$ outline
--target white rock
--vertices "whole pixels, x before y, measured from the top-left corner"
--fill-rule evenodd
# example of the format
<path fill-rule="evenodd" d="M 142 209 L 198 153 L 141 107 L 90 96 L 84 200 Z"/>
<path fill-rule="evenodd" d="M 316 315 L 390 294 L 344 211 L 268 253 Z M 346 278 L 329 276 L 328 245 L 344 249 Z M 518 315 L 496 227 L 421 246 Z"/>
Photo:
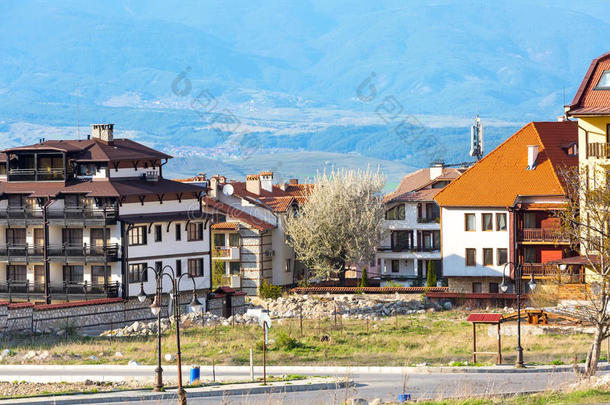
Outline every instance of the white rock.
<path fill-rule="evenodd" d="M 128 366 L 140 366 L 140 364 L 134 360 L 130 360 L 128 363 Z"/>
<path fill-rule="evenodd" d="M 114 356 L 117 357 L 121 357 L 125 356 L 120 352 L 118 351 L 116 352 L 115 352 Z"/>
<path fill-rule="evenodd" d="M 168 353 L 166 354 L 165 354 L 164 358 L 166 362 L 174 362 L 176 360 L 176 356 L 174 354 Z"/>
<path fill-rule="evenodd" d="M 351 401 L 351 405 L 368 405 L 368 401 L 366 399 L 362 398 L 353 398 Z"/>

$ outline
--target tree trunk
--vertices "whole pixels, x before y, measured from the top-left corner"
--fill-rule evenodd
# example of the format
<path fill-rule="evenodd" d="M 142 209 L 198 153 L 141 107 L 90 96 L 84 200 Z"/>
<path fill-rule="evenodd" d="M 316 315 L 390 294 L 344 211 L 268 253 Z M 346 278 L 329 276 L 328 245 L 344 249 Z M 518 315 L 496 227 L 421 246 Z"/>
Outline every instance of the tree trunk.
<path fill-rule="evenodd" d="M 345 286 L 345 279 L 346 279 L 345 275 L 346 271 L 345 266 L 345 262 L 343 262 L 339 271 L 339 285 L 341 286 Z"/>
<path fill-rule="evenodd" d="M 596 330 L 594 335 L 594 339 L 589 350 L 586 360 L 584 374 L 585 377 L 590 377 L 595 375 L 601 352 L 601 348 L 603 339 L 602 334 L 603 325 L 597 325 Z"/>

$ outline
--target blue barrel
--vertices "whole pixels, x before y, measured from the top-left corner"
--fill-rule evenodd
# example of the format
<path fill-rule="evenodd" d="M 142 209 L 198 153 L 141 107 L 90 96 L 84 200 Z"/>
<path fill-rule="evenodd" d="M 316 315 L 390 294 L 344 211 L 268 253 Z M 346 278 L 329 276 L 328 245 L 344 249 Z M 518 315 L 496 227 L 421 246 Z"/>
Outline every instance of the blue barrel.
<path fill-rule="evenodd" d="M 403 403 L 411 400 L 411 395 L 409 394 L 405 394 L 403 393 L 398 395 L 398 401 L 399 403 Z"/>
<path fill-rule="evenodd" d="M 193 384 L 199 382 L 200 378 L 200 367 L 198 366 L 191 366 L 190 371 L 190 384 Z"/>

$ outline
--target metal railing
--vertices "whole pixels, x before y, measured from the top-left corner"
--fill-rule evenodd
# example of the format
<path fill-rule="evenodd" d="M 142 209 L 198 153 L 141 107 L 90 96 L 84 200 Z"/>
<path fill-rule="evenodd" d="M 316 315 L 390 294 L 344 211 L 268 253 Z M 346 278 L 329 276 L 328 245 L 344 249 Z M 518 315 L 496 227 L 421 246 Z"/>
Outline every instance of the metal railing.
<path fill-rule="evenodd" d="M 41 181 L 64 180 L 66 177 L 66 171 L 62 168 L 40 168 L 37 170 L 33 168 L 26 168 L 22 169 L 16 168 L 12 168 L 8 170 L 8 181 Z"/>
<path fill-rule="evenodd" d="M 393 246 L 395 247 L 387 246 L 382 246 L 378 248 L 378 252 L 436 252 L 440 251 L 440 246 Z"/>
<path fill-rule="evenodd" d="M 417 220 L 418 223 L 440 223 L 440 217 L 436 216 L 438 217 L 429 218 L 425 217 L 418 217 Z"/>
<path fill-rule="evenodd" d="M 103 208 L 91 207 L 66 207 L 62 209 L 47 208 L 47 215 L 48 219 L 103 219 L 105 215 L 107 219 L 115 219 L 118 215 L 118 209 L 114 208 L 106 208 L 105 214 Z M 38 208 L 34 208 L 27 206 L 10 206 L 5 210 L 0 210 L 0 219 L 42 219 L 42 210 Z"/>
<path fill-rule="evenodd" d="M 526 228 L 521 231 L 520 238 L 523 241 L 529 241 L 536 242 L 534 241 L 545 242 L 569 242 L 569 239 L 564 236 L 561 232 L 559 228 Z"/>
<path fill-rule="evenodd" d="M 71 296 L 83 296 L 85 300 L 92 298 L 106 297 L 111 298 L 118 297 L 120 288 L 120 282 L 114 282 L 102 284 L 97 283 L 62 281 L 49 282 L 49 293 L 51 297 L 68 301 Z M 32 282 L 28 280 L 7 280 L 0 282 L 0 297 L 7 299 L 12 302 L 13 298 L 24 299 L 28 301 L 32 298 L 39 298 L 43 296 L 45 291 L 45 282 Z"/>
<path fill-rule="evenodd" d="M 606 143 L 588 143 L 587 146 L 587 156 L 589 156 L 599 158 L 608 158 L 609 154 L 610 146 L 610 144 Z"/>
<path fill-rule="evenodd" d="M 109 258 L 117 258 L 119 249 L 118 244 L 108 244 L 107 247 L 95 245 L 61 243 L 63 244 L 49 244 L 47 248 L 47 256 L 51 258 L 81 257 L 85 259 L 91 257 L 100 258 L 105 256 Z M 0 245 L 0 257 L 4 257 L 8 260 L 15 259 L 24 259 L 27 261 L 31 259 L 41 259 L 43 255 L 43 246 L 34 244 L 13 244 L 9 243 Z"/>

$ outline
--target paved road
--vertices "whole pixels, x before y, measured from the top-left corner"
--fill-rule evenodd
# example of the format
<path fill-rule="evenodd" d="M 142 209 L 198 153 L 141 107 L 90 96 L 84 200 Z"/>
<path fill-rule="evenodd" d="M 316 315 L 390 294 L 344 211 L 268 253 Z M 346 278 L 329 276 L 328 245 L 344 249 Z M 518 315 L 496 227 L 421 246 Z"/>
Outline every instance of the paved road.
<path fill-rule="evenodd" d="M 574 381 L 574 374 L 570 372 L 524 373 L 457 373 L 405 374 L 398 372 L 360 371 L 347 374 L 356 384 L 349 391 L 339 390 L 241 396 L 226 397 L 222 402 L 217 398 L 190 399 L 189 403 L 194 404 L 302 404 L 305 400 L 307 405 L 341 403 L 347 397 L 380 398 L 386 401 L 395 400 L 405 384 L 406 392 L 412 394 L 414 399 L 423 397 L 432 398 L 438 397 L 495 394 L 541 390 L 555 387 Z M 12 379 L 22 379 L 30 381 L 40 379 L 65 378 L 70 372 L 77 373 L 79 377 L 88 376 L 95 380 L 94 375 L 109 377 L 111 373 L 116 379 L 133 378 L 150 378 L 153 367 L 74 367 L 70 369 L 39 366 L 15 367 L 3 366 L 0 369 L 0 379 L 12 372 Z M 218 369 L 217 380 L 244 380 L 249 378 L 249 371 L 242 367 L 223 367 Z M 332 375 L 339 378 L 346 378 L 345 372 L 335 374 L 314 368 L 301 368 L 300 375 Z M 294 373 L 294 368 L 273 367 L 272 375 Z M 175 367 L 165 366 L 167 380 L 175 379 L 176 374 Z M 174 404 L 174 400 L 141 402 L 145 404 Z M 202 379 L 210 378 L 209 368 L 204 368 L 202 372 Z M 20 374 L 15 374 L 17 367 Z"/>

